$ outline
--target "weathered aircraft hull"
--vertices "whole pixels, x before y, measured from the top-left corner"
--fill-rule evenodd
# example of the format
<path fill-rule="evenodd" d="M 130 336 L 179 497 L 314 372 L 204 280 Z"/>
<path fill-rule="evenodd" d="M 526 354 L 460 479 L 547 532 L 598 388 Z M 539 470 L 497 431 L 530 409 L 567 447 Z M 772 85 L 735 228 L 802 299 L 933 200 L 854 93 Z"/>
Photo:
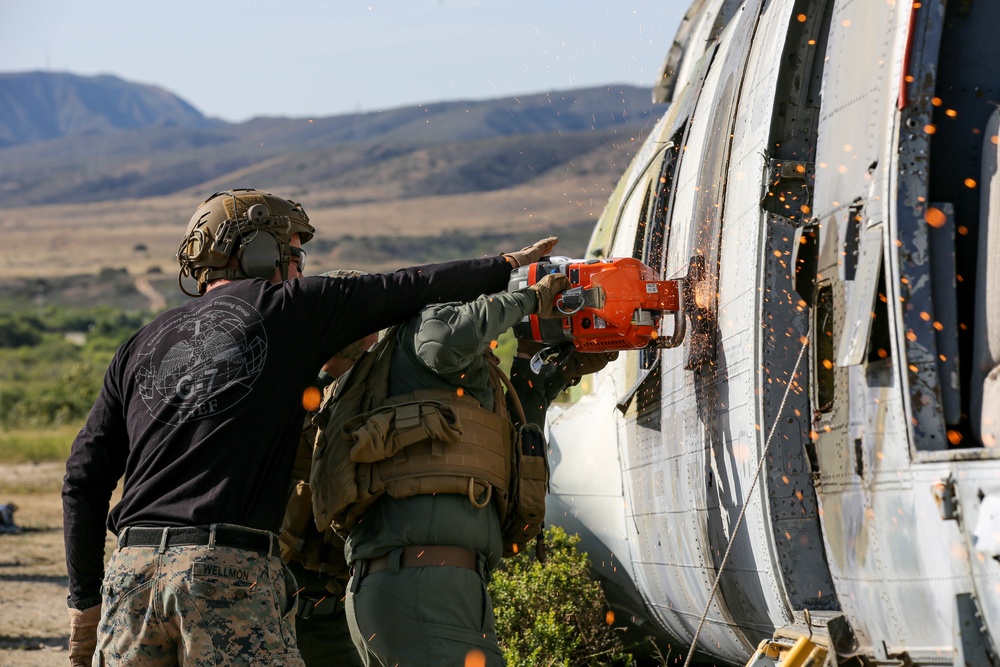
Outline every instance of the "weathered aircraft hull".
<path fill-rule="evenodd" d="M 625 353 L 592 381 L 593 388 L 569 407 L 549 413 L 554 469 L 548 519 L 578 532 L 620 611 L 650 633 L 728 664 L 745 664 L 760 642 L 804 621 L 836 629 L 842 653 L 863 661 L 995 665 L 1000 629 L 1000 450 L 996 439 L 1000 417 L 1000 240 L 996 102 L 1000 100 L 1000 2 L 885 0 L 698 0 L 683 21 L 656 94 L 670 105 L 618 185 L 591 238 L 590 256 L 634 256 L 661 270 L 664 279 L 690 278 L 687 338 L 680 348 Z"/>

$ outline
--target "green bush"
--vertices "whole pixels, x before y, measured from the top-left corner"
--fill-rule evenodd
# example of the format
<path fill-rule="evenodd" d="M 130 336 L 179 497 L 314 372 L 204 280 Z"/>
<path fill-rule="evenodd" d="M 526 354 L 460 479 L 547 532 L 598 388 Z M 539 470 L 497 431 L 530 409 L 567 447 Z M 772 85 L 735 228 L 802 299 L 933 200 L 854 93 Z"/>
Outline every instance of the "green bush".
<path fill-rule="evenodd" d="M 0 423 L 7 426 L 33 427 L 56 426 L 79 421 L 88 415 L 100 388 L 103 370 L 99 372 L 86 363 L 73 363 L 66 368 L 58 381 L 44 385 L 34 390 L 0 387 L 0 404 L 3 408 Z"/>
<path fill-rule="evenodd" d="M 560 527 L 549 527 L 545 533 L 547 555 L 544 563 L 538 561 L 531 549 L 505 561 L 492 578 L 489 588 L 494 605 L 498 636 L 508 667 L 531 667 L 627 665 L 632 663 L 632 657 L 625 649 L 618 632 L 607 622 L 611 618 L 604 594 L 599 584 L 590 578 L 587 554 L 577 550 L 579 536 L 569 536 Z"/>
<path fill-rule="evenodd" d="M 116 349 L 132 335 L 148 317 L 144 312 L 132 313 L 104 306 L 50 306 L 45 308 L 22 308 L 0 316 L 0 429 L 43 429 L 81 421 L 86 417 L 97 396 L 103 375 Z"/>

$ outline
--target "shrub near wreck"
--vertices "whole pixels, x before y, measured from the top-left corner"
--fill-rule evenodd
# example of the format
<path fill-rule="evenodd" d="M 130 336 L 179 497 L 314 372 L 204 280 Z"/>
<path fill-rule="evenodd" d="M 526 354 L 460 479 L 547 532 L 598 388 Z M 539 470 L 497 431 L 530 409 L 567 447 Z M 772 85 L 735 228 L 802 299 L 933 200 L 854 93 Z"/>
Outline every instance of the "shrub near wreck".
<path fill-rule="evenodd" d="M 561 528 L 552 526 L 545 531 L 546 557 L 544 562 L 538 562 L 532 549 L 505 560 L 493 577 L 489 587 L 495 610 L 497 631 L 508 667 L 627 665 L 632 663 L 632 656 L 626 652 L 618 632 L 609 624 L 610 615 L 605 597 L 600 585 L 588 576 L 588 554 L 576 550 L 580 537 L 567 535 Z"/>

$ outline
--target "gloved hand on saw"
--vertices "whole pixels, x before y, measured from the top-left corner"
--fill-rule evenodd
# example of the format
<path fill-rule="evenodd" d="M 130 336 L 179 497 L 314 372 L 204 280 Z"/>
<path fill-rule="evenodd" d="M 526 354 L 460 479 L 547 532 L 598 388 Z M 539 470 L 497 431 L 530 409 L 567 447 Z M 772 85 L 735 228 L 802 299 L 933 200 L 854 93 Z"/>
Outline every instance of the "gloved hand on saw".
<path fill-rule="evenodd" d="M 536 313 L 539 318 L 560 318 L 566 316 L 555 308 L 555 300 L 558 294 L 572 287 L 569 280 L 564 273 L 552 273 L 545 276 L 536 283 L 528 288 L 536 294 L 537 300 L 537 308 Z"/>
<path fill-rule="evenodd" d="M 542 239 L 531 245 L 514 252 L 508 253 L 501 253 L 507 260 L 511 264 L 514 269 L 537 262 L 543 257 L 549 255 L 558 241 L 558 237 L 553 236 Z"/>

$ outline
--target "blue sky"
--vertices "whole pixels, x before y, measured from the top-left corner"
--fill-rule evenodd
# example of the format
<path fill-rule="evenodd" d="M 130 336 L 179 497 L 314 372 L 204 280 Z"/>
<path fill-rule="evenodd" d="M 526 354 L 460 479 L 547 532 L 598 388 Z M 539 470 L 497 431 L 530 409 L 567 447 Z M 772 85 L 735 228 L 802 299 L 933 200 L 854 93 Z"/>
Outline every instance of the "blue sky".
<path fill-rule="evenodd" d="M 173 0 L 169 2 L 110 0 L 0 0 L 0 72 L 65 71 L 84 75 L 113 74 L 129 81 L 158 85 L 178 95 L 209 116 L 238 121 L 261 115 L 294 117 L 323 116 L 447 100 L 491 98 L 612 83 L 652 86 L 689 0 L 327 0 Z"/>

